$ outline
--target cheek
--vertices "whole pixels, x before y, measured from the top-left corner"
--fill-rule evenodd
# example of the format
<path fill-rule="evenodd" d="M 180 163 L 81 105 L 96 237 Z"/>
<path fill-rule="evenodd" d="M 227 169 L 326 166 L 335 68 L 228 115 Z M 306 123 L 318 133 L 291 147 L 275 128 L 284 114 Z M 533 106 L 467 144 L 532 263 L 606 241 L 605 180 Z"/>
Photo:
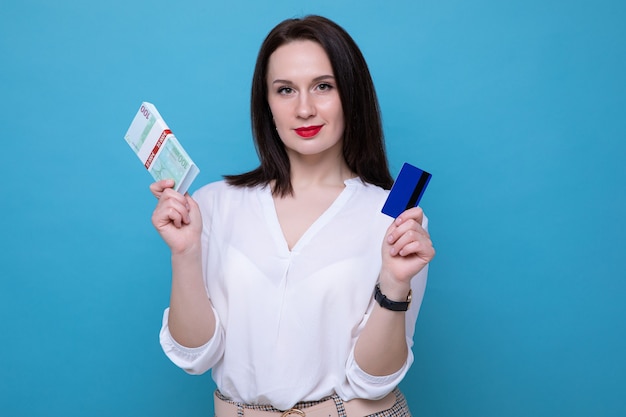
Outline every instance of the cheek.
<path fill-rule="evenodd" d="M 279 127 L 285 120 L 285 111 L 284 106 L 277 105 L 276 103 L 271 103 L 270 101 L 269 105 L 271 114 L 272 114 L 272 119 L 276 127 Z"/>
<path fill-rule="evenodd" d="M 284 108 L 280 108 L 282 106 L 270 105 L 270 109 L 272 116 L 273 125 L 282 141 L 282 137 L 287 133 L 290 128 L 287 118 L 285 117 L 285 113 Z"/>
<path fill-rule="evenodd" d="M 343 123 L 344 118 L 343 111 L 341 104 L 338 100 L 333 100 L 322 104 L 319 108 L 323 111 L 326 117 L 330 118 L 335 121 L 335 124 L 339 122 Z"/>
<path fill-rule="evenodd" d="M 334 122 L 338 129 L 343 130 L 345 127 L 345 120 L 342 109 L 341 108 L 337 109 L 335 107 L 332 114 L 332 118 Z"/>

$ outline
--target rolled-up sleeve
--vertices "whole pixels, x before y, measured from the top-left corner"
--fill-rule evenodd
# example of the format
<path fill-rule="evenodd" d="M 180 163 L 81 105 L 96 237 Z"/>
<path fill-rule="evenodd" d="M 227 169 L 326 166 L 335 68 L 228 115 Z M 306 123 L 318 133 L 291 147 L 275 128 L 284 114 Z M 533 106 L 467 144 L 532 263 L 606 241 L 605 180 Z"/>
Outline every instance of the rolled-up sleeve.
<path fill-rule="evenodd" d="M 160 336 L 160 343 L 163 350 L 166 355 L 174 364 L 183 369 L 187 373 L 195 375 L 203 374 L 210 369 L 222 358 L 224 350 L 224 331 L 216 311 L 214 310 L 216 321 L 215 331 L 211 339 L 205 344 L 199 347 L 191 348 L 183 346 L 176 342 L 170 333 L 168 325 L 169 307 L 164 311 Z"/>
<path fill-rule="evenodd" d="M 407 359 L 402 367 L 393 374 L 384 376 L 378 376 L 370 375 L 360 368 L 355 359 L 353 350 L 348 359 L 346 373 L 347 380 L 351 393 L 348 397 L 352 398 L 381 399 L 391 392 L 403 379 L 413 362 L 413 353 L 409 349 Z"/>

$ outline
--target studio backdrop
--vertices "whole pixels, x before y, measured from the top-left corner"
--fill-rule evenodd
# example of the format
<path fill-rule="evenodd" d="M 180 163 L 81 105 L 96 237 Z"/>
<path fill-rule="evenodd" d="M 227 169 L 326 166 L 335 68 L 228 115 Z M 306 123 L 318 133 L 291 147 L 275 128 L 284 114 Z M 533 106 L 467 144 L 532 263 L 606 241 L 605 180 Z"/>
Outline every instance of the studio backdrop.
<path fill-rule="evenodd" d="M 155 202 L 147 187 L 152 180 L 123 138 L 142 100 L 154 103 L 201 170 L 191 189 L 255 167 L 258 162 L 250 134 L 249 94 L 256 53 L 267 32 L 282 19 L 320 13 L 338 22 L 354 37 L 368 61 L 380 101 L 391 168 L 394 176 L 406 161 L 433 174 L 421 204 L 430 219 L 430 231 L 437 251 L 416 329 L 413 366 L 402 385 L 415 417 L 626 416 L 626 270 L 624 263 L 626 224 L 626 98 L 626 2 L 614 0 L 412 1 L 229 1 L 185 0 L 170 2 L 4 0 L 0 6 L 0 115 L 3 136 L 0 163 L 0 415 L 15 416 L 211 416 L 213 384 L 209 374 L 190 377 L 167 360 L 158 342 L 162 313 L 169 303 L 170 270 L 168 249 L 149 222 Z"/>

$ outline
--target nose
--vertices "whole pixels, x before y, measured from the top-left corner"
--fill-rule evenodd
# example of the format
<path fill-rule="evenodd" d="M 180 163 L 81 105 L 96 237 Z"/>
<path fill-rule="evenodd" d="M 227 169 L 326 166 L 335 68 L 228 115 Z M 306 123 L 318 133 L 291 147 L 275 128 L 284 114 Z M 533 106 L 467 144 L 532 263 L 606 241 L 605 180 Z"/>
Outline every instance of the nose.
<path fill-rule="evenodd" d="M 308 92 L 303 92 L 305 93 L 300 94 L 298 98 L 297 107 L 296 111 L 299 118 L 306 119 L 310 117 L 315 115 L 315 109 L 314 100 Z"/>

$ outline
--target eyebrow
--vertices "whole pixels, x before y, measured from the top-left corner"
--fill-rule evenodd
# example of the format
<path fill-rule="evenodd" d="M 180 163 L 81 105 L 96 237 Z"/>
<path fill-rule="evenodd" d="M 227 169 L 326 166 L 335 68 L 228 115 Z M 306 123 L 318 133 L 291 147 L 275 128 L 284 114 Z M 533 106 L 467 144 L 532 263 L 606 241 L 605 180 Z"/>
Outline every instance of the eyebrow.
<path fill-rule="evenodd" d="M 312 79 L 313 83 L 329 79 L 333 79 L 334 81 L 335 77 L 332 75 L 322 75 Z M 279 79 L 275 79 L 277 80 L 272 81 L 272 84 L 293 84 L 293 82 L 289 80 Z"/>

